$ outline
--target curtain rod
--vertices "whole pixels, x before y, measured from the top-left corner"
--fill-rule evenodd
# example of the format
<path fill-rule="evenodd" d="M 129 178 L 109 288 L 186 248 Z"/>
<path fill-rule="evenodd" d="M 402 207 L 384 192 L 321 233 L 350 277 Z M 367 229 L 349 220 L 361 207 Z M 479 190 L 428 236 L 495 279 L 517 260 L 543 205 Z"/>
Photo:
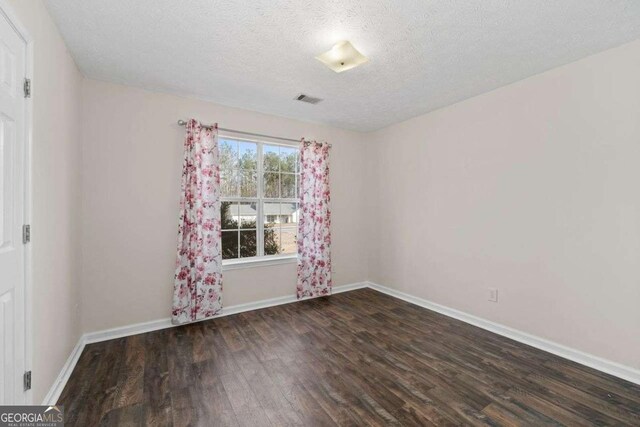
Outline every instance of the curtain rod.
<path fill-rule="evenodd" d="M 280 137 L 242 131 L 231 129 L 218 127 L 218 130 L 256 137 L 261 137 L 279 140 L 294 142 L 298 143 L 301 141 L 295 139 Z M 185 126 L 187 123 L 187 121 L 181 119 L 177 122 L 179 126 Z M 214 127 L 211 125 L 200 125 L 204 128 L 208 129 L 212 129 Z M 304 142 L 310 144 L 312 141 L 306 141 Z M 329 148 L 333 145 L 329 144 Z"/>

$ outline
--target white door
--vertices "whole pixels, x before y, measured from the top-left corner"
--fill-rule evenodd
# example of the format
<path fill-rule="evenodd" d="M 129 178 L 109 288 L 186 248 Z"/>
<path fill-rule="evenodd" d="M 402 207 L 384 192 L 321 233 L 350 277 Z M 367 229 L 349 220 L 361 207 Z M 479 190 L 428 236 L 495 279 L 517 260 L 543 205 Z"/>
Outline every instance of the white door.
<path fill-rule="evenodd" d="M 25 397 L 23 382 L 25 359 L 25 247 L 23 243 L 22 230 L 24 220 L 25 188 L 25 102 L 23 86 L 25 76 L 26 44 L 6 18 L 3 13 L 0 13 L 0 404 L 15 404 L 24 403 Z"/>

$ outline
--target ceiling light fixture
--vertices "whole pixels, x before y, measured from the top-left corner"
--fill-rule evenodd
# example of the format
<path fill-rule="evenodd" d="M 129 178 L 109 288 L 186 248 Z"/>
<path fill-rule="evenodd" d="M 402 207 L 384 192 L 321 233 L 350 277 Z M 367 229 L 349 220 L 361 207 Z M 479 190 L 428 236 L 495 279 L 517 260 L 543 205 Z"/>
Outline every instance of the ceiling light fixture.
<path fill-rule="evenodd" d="M 335 72 L 339 73 L 356 67 L 368 61 L 368 58 L 363 55 L 348 41 L 339 41 L 328 51 L 315 58 L 322 62 Z"/>

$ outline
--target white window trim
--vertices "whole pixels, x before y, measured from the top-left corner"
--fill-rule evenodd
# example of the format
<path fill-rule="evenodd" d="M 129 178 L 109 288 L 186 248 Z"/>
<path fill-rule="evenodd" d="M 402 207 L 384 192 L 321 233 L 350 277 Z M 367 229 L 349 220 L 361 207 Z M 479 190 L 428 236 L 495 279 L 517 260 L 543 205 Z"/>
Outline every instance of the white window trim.
<path fill-rule="evenodd" d="M 256 228 L 258 249 L 259 256 L 243 258 L 224 259 L 222 262 L 222 270 L 226 271 L 247 268 L 269 266 L 273 265 L 288 264 L 297 262 L 297 254 L 273 255 L 263 255 L 264 247 L 264 237 L 260 230 L 263 219 L 262 210 L 263 203 L 273 202 L 288 203 L 299 203 L 299 199 L 285 198 L 267 198 L 263 197 L 263 172 L 259 173 L 261 168 L 259 167 L 257 171 L 257 197 L 222 197 L 221 201 L 238 202 L 256 202 L 257 210 Z M 263 164 L 263 144 L 296 147 L 296 143 L 286 143 L 236 137 L 231 135 L 222 134 L 217 137 L 221 139 L 225 138 L 240 141 L 256 143 L 257 147 L 258 165 Z"/>
<path fill-rule="evenodd" d="M 257 267 L 262 267 L 276 265 L 296 263 L 297 261 L 297 254 L 290 254 L 288 255 L 274 255 L 270 256 L 230 259 L 223 260 L 223 271 Z"/>

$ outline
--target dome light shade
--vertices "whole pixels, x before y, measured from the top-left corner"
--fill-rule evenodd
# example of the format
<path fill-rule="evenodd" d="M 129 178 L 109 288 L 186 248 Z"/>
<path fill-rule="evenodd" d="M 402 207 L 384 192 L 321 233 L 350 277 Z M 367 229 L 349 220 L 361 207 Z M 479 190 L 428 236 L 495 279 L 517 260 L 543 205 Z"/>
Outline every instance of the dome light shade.
<path fill-rule="evenodd" d="M 333 46 L 330 50 L 316 57 L 320 61 L 322 62 L 335 72 L 339 73 L 356 67 L 368 61 L 368 58 L 363 55 L 348 41 L 340 41 Z"/>

